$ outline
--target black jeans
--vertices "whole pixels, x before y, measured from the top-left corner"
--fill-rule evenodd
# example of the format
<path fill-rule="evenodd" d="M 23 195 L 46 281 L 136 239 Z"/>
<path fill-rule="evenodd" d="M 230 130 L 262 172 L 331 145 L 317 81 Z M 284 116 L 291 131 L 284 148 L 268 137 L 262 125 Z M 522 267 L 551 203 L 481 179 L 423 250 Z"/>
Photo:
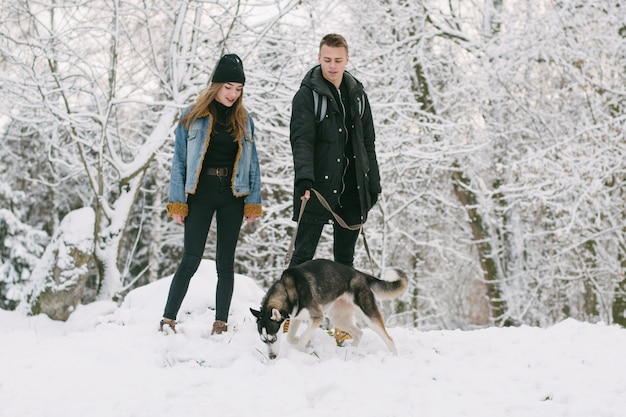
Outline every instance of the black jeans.
<path fill-rule="evenodd" d="M 215 319 L 227 322 L 234 286 L 234 263 L 235 251 L 244 214 L 244 197 L 233 197 L 230 185 L 230 176 L 224 177 L 201 175 L 196 194 L 188 196 L 188 205 L 189 213 L 185 220 L 184 229 L 184 254 L 172 281 L 163 317 L 175 320 L 183 300 L 187 292 L 191 278 L 197 270 L 202 258 L 208 234 L 214 214 L 217 222 L 216 267 L 218 278 L 216 292 L 216 312 Z"/>
<path fill-rule="evenodd" d="M 290 262 L 289 266 L 295 266 L 312 259 L 315 254 L 323 228 L 325 224 L 321 223 L 308 223 L 303 221 L 299 224 L 296 236 L 293 255 Z M 354 231 L 343 228 L 339 223 L 333 222 L 333 255 L 336 262 L 353 267 L 355 248 L 360 229 Z M 360 221 L 360 209 L 358 207 L 351 209 L 340 209 L 334 211 L 349 225 L 358 224 Z"/>

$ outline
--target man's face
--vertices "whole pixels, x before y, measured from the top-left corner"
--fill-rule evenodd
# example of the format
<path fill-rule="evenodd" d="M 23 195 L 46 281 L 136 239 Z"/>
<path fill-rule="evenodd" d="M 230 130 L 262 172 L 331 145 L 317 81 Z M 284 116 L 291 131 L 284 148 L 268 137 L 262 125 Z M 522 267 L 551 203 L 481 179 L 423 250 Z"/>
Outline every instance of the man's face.
<path fill-rule="evenodd" d="M 349 58 L 346 49 L 343 47 L 331 47 L 327 45 L 323 45 L 320 50 L 318 58 L 324 78 L 331 82 L 336 88 L 340 87 L 345 69 Z"/>

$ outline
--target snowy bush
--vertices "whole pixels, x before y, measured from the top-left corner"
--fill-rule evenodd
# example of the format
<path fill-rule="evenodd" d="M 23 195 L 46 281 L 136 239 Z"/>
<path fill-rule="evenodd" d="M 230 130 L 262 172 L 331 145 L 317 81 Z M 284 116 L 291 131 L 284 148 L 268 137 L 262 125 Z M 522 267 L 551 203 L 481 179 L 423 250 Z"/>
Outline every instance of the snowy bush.
<path fill-rule="evenodd" d="M 49 239 L 48 235 L 44 232 L 36 229 L 22 222 L 13 211 L 2 207 L 0 211 L 0 308 L 13 310 L 24 296 L 24 287 L 27 283 L 31 273 L 42 254 Z M 0 184 L 0 201 L 3 207 L 19 206 L 23 199 L 23 193 L 17 192 L 12 192 L 6 184 Z M 14 211 L 19 213 L 19 209 Z"/>

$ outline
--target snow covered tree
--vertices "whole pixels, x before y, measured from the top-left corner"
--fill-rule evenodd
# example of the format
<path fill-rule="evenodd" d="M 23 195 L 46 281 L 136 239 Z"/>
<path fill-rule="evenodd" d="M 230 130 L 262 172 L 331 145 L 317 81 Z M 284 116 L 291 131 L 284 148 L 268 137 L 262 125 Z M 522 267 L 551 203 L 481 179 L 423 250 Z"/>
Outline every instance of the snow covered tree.
<path fill-rule="evenodd" d="M 28 282 L 30 275 L 49 240 L 48 234 L 22 222 L 18 216 L 24 211 L 26 196 L 23 192 L 14 192 L 5 184 L 0 184 L 0 211 L 0 308 L 7 309 L 14 309 L 25 296 L 24 289 Z"/>
<path fill-rule="evenodd" d="M 364 7 L 359 0 L 239 0 L 172 2 L 116 0 L 57 1 L 50 5 L 24 0 L 3 3 L 0 19 L 0 64 L 3 124 L 0 179 L 28 197 L 20 221 L 53 235 L 65 214 L 86 205 L 95 209 L 94 256 L 101 297 L 110 298 L 174 271 L 180 258 L 182 229 L 164 217 L 172 144 L 172 131 L 177 115 L 207 83 L 214 64 L 223 52 L 236 52 L 243 58 L 247 77 L 244 100 L 255 121 L 263 177 L 264 219 L 243 227 L 237 257 L 238 272 L 248 274 L 264 286 L 278 277 L 294 227 L 291 204 L 293 175 L 288 129 L 292 98 L 305 72 L 315 64 L 319 39 L 328 32 L 343 33 L 350 45 L 349 70 L 365 84 L 373 110 L 384 193 L 364 226 L 376 271 L 391 266 L 405 269 L 411 277 L 410 289 L 400 302 L 388 305 L 391 322 L 430 328 L 466 328 L 523 323 L 544 326 L 569 317 L 626 324 L 626 211 L 626 141 L 624 137 L 626 38 L 622 4 L 603 0 L 539 1 L 503 1 L 377 0 Z M 370 263 L 362 244 L 358 244 L 356 265 L 369 271 Z M 318 257 L 331 257 L 328 230 L 318 247 Z M 206 256 L 212 256 L 214 238 L 210 236 Z"/>
<path fill-rule="evenodd" d="M 552 323 L 568 316 L 586 320 L 617 320 L 610 307 L 614 299 L 623 305 L 624 247 L 623 221 L 624 153 L 623 110 L 624 60 L 624 34 L 620 5 L 606 2 L 527 3 L 521 2 L 452 2 L 388 0 L 377 3 L 365 11 L 349 0 L 343 11 L 352 14 L 353 65 L 363 72 L 378 123 L 377 127 L 385 187 L 375 250 L 384 250 L 384 264 L 407 265 L 414 275 L 411 308 L 404 317 L 423 326 L 468 327 L 484 324 Z"/>
<path fill-rule="evenodd" d="M 85 204 L 95 209 L 94 256 L 97 271 L 99 297 L 114 300 L 124 289 L 124 278 L 121 274 L 123 256 L 133 245 L 126 242 L 127 227 L 148 173 L 155 176 L 151 183 L 160 186 L 166 181 L 163 170 L 151 170 L 159 153 L 170 151 L 172 131 L 181 108 L 188 104 L 208 81 L 212 66 L 219 56 L 232 48 L 238 49 L 252 39 L 242 18 L 251 14 L 251 4 L 239 1 L 223 2 L 185 2 L 171 5 L 157 1 L 148 2 L 87 0 L 76 2 L 56 2 L 48 5 L 26 0 L 2 4 L 2 52 L 4 60 L 12 68 L 5 81 L 4 93 L 13 103 L 11 118 L 35 130 L 44 143 L 52 169 L 55 173 L 52 186 L 58 186 L 69 179 L 76 181 Z M 149 216 L 163 216 L 162 197 L 157 197 Z"/>

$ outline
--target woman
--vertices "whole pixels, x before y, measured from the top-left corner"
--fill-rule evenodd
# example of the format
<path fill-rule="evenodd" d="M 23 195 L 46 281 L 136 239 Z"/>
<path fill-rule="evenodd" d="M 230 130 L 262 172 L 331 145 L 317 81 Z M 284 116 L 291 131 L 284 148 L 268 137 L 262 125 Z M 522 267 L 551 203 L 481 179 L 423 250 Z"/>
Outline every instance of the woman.
<path fill-rule="evenodd" d="M 217 222 L 216 265 L 218 279 L 216 291 L 216 312 L 211 334 L 220 334 L 227 331 L 227 322 L 234 285 L 234 257 L 242 219 L 252 222 L 258 217 L 262 216 L 260 170 L 256 148 L 253 138 L 254 132 L 253 122 L 243 105 L 243 89 L 245 77 L 241 59 L 235 53 L 222 56 L 215 69 L 210 84 L 199 96 L 195 104 L 185 109 L 180 118 L 176 133 L 167 213 L 176 222 L 184 226 L 184 254 L 172 281 L 163 317 L 159 324 L 162 332 L 166 326 L 175 332 L 177 314 L 188 289 L 190 280 L 198 268 L 201 261 L 208 233 L 214 214 Z"/>

